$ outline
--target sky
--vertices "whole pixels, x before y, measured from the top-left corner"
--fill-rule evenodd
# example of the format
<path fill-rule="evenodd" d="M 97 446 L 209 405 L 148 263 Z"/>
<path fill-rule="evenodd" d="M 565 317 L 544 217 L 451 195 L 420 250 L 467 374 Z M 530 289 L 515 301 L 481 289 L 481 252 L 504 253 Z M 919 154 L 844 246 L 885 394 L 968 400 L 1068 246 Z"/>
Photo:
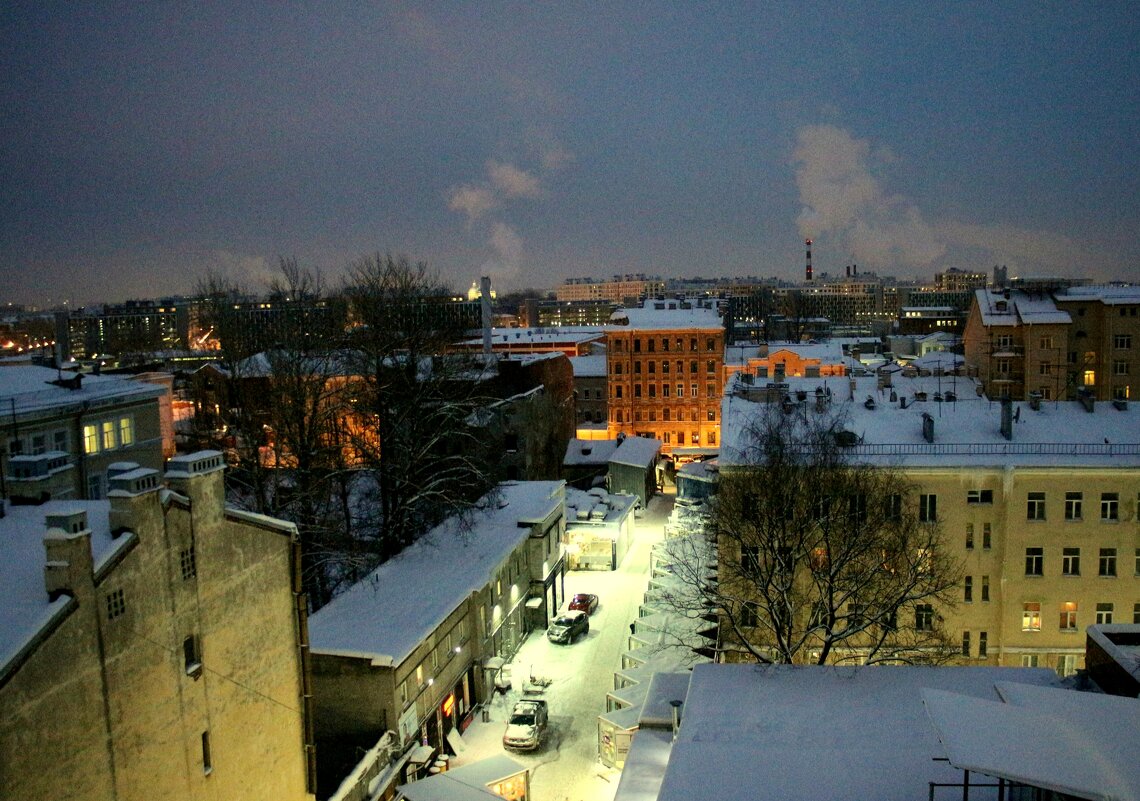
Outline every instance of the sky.
<path fill-rule="evenodd" d="M 640 272 L 668 277 L 756 275 L 798 280 L 804 275 L 804 237 L 812 237 L 814 270 L 843 276 L 847 263 L 884 275 L 927 278 L 945 268 L 988 270 L 1003 263 L 1012 274 L 1140 281 L 1140 18 L 1135 3 L 533 3 L 64 3 L 9 0 L 0 14 L 0 302 L 77 304 L 190 293 L 208 270 L 256 290 L 265 286 L 281 257 L 294 257 L 336 285 L 352 262 L 379 252 L 425 261 L 457 290 L 488 274 L 499 292 L 555 286 L 565 278 Z"/>

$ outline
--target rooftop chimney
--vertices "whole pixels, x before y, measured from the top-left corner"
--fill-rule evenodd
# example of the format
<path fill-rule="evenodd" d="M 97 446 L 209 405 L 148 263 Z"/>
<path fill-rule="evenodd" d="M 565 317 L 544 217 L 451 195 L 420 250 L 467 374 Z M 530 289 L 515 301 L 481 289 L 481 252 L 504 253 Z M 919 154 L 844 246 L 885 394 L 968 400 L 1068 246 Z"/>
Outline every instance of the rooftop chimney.
<path fill-rule="evenodd" d="M 933 443 L 934 439 L 934 419 L 930 414 L 924 412 L 922 415 L 922 426 L 923 438 L 929 443 Z"/>
<path fill-rule="evenodd" d="M 806 255 L 806 281 L 810 283 L 813 279 L 813 273 L 811 257 L 812 239 L 805 239 Z"/>
<path fill-rule="evenodd" d="M 1001 422 L 1000 427 L 1001 435 L 1007 440 L 1012 440 L 1012 425 L 1013 419 L 1011 399 L 1008 396 L 1001 399 Z"/>

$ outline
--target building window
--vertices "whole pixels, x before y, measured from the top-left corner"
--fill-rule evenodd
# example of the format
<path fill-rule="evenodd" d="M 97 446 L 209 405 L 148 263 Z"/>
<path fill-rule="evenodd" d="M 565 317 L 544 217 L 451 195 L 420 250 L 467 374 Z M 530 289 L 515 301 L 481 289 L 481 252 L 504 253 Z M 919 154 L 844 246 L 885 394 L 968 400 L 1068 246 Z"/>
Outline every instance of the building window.
<path fill-rule="evenodd" d="M 700 444 L 700 434 L 696 431 L 692 431 L 690 439 L 691 444 L 696 445 Z"/>
<path fill-rule="evenodd" d="M 196 637 L 192 635 L 184 638 L 183 645 L 184 667 L 186 674 L 196 677 L 201 673 L 202 665 Z"/>
<path fill-rule="evenodd" d="M 662 337 L 661 343 L 662 351 L 669 352 L 670 348 L 670 341 L 668 337 Z"/>
<path fill-rule="evenodd" d="M 1025 558 L 1025 576 L 1039 576 L 1043 575 L 1043 547 L 1027 547 Z"/>
<path fill-rule="evenodd" d="M 708 338 L 706 342 L 706 350 L 712 352 L 716 350 L 715 343 L 715 338 Z"/>
<path fill-rule="evenodd" d="M 759 572 L 760 563 L 759 550 L 759 546 L 741 546 L 741 567 L 743 574 L 756 576 Z"/>
<path fill-rule="evenodd" d="M 669 407 L 665 407 L 662 412 L 663 418 L 662 416 L 663 421 L 671 421 L 671 410 Z M 666 396 L 668 393 L 668 388 L 667 384 L 664 388 L 666 392 Z"/>
<path fill-rule="evenodd" d="M 652 398 L 656 398 L 656 384 L 649 384 L 648 389 L 648 397 Z"/>
<path fill-rule="evenodd" d="M 616 399 L 620 399 L 623 397 L 622 386 L 619 385 L 614 387 L 614 396 Z"/>
<path fill-rule="evenodd" d="M 1080 520 L 1082 516 L 1083 492 L 1066 492 L 1065 497 L 1065 520 Z"/>
<path fill-rule="evenodd" d="M 715 409 L 710 408 L 707 412 L 707 420 L 710 422 L 715 422 L 716 416 Z"/>
<path fill-rule="evenodd" d="M 1050 334 L 1045 336 L 1041 336 L 1039 340 L 1039 348 L 1043 350 L 1050 350 L 1054 348 L 1054 338 Z"/>
<path fill-rule="evenodd" d="M 1140 625 L 1140 602 L 1134 604 L 1134 608 L 1133 625 Z"/>
<path fill-rule="evenodd" d="M 698 385 L 695 383 L 691 383 L 690 388 L 691 392 L 690 397 L 697 398 L 698 396 Z"/>
<path fill-rule="evenodd" d="M 987 522 L 983 524 L 983 543 L 982 545 L 983 549 L 987 550 L 991 549 L 992 542 L 991 539 L 991 524 Z"/>
<path fill-rule="evenodd" d="M 921 494 L 919 506 L 919 519 L 923 522 L 935 522 L 937 519 L 937 496 L 934 494 Z"/>
<path fill-rule="evenodd" d="M 1066 576 L 1080 576 L 1080 547 L 1064 547 L 1062 555 L 1062 574 Z"/>
<path fill-rule="evenodd" d="M 179 558 L 181 574 L 183 580 L 188 580 L 196 576 L 196 565 L 195 552 L 193 548 L 180 550 Z"/>
<path fill-rule="evenodd" d="M 933 630 L 934 626 L 934 613 L 932 604 L 920 604 L 915 606 L 915 627 L 916 631 L 928 632 Z"/>
<path fill-rule="evenodd" d="M 642 372 L 642 365 L 641 361 L 635 361 L 633 364 L 633 375 L 640 375 Z"/>
<path fill-rule="evenodd" d="M 1027 511 L 1027 520 L 1046 520 L 1045 509 L 1045 493 L 1041 492 L 1028 492 Z"/>
<path fill-rule="evenodd" d="M 680 398 L 684 396 L 684 387 L 683 383 L 676 383 L 676 397 Z"/>
<path fill-rule="evenodd" d="M 997 343 L 996 347 L 1002 351 L 1007 351 L 1013 347 L 1013 336 L 1006 334 L 996 336 Z"/>
<path fill-rule="evenodd" d="M 690 337 L 690 346 L 689 348 L 691 352 L 697 352 L 698 348 L 698 341 L 696 337 Z M 695 372 L 695 366 L 694 369 Z"/>
<path fill-rule="evenodd" d="M 968 603 L 973 602 L 973 577 L 968 575 L 964 577 L 964 601 Z"/>
<path fill-rule="evenodd" d="M 210 747 L 209 731 L 203 731 L 201 737 L 202 761 L 204 774 L 209 775 L 212 771 L 212 761 Z"/>
<path fill-rule="evenodd" d="M 620 362 L 616 362 L 614 365 L 614 373 L 617 375 L 621 375 L 623 371 L 623 364 Z"/>
<path fill-rule="evenodd" d="M 962 636 L 961 654 L 965 657 L 969 657 L 971 652 L 970 631 L 963 631 Z"/>
<path fill-rule="evenodd" d="M 101 425 L 101 445 L 103 450 L 109 450 L 115 448 L 115 425 L 113 421 L 104 421 Z"/>
<path fill-rule="evenodd" d="M 1040 602 L 1026 602 L 1023 606 L 1023 614 L 1022 631 L 1040 631 L 1041 625 Z"/>
<path fill-rule="evenodd" d="M 637 353 L 641 353 L 641 345 L 642 343 L 640 338 L 638 338 L 633 340 L 633 352 Z"/>
<path fill-rule="evenodd" d="M 711 398 L 715 397 L 715 384 L 706 384 L 706 397 Z"/>
<path fill-rule="evenodd" d="M 1083 370 L 1082 381 L 1083 385 L 1087 387 L 1091 387 L 1096 385 L 1096 381 L 1095 370 L 1089 369 Z"/>
<path fill-rule="evenodd" d="M 978 658 L 985 658 L 987 655 L 988 639 L 988 635 L 986 631 L 980 631 L 978 639 Z"/>
<path fill-rule="evenodd" d="M 119 446 L 124 447 L 133 444 L 133 420 L 129 417 L 121 417 L 118 422 Z"/>
<path fill-rule="evenodd" d="M 1131 349 L 1131 334 L 1115 334 L 1113 338 L 1113 347 L 1117 349 Z"/>
<path fill-rule="evenodd" d="M 656 340 L 652 338 L 647 339 L 648 352 L 655 352 Z"/>
<path fill-rule="evenodd" d="M 98 452 L 99 448 L 98 427 L 93 424 L 88 424 L 83 426 L 83 436 L 84 452 L 88 454 L 93 454 Z"/>
<path fill-rule="evenodd" d="M 902 494 L 890 494 L 885 499 L 885 516 L 887 520 L 896 522 L 902 519 Z"/>
<path fill-rule="evenodd" d="M 993 491 L 989 489 L 975 489 L 967 491 L 967 504 L 993 504 Z"/>
<path fill-rule="evenodd" d="M 1106 577 L 1114 577 L 1117 575 L 1116 566 L 1116 561 L 1117 553 L 1115 548 L 1101 548 L 1099 552 L 1099 564 L 1098 575 Z"/>
<path fill-rule="evenodd" d="M 717 445 L 717 436 L 715 431 L 710 431 L 708 434 L 708 445 Z"/>
<path fill-rule="evenodd" d="M 638 398 L 642 397 L 642 384 L 634 384 L 633 388 L 634 394 L 633 393 L 634 398 Z"/>
<path fill-rule="evenodd" d="M 1077 655 L 1073 654 L 1062 654 L 1059 658 L 1057 670 L 1060 676 L 1065 677 L 1074 675 L 1077 671 Z"/>
<path fill-rule="evenodd" d="M 668 375 L 670 372 L 670 363 L 668 360 L 664 360 L 661 365 L 663 374 Z"/>
<path fill-rule="evenodd" d="M 1077 618 L 1078 604 L 1074 602 L 1061 603 L 1059 626 L 1060 630 L 1071 632 L 1077 630 Z"/>
<path fill-rule="evenodd" d="M 1036 654 L 1021 654 L 1021 667 L 1035 668 L 1039 666 L 1039 656 Z"/>
<path fill-rule="evenodd" d="M 1101 521 L 1117 521 L 1119 518 L 1119 498 L 1118 493 L 1101 493 Z"/>
<path fill-rule="evenodd" d="M 108 620 L 113 620 L 121 616 L 125 613 L 125 595 L 123 589 L 118 589 L 111 592 L 106 595 L 106 604 Z"/>
<path fill-rule="evenodd" d="M 1096 603 L 1096 625 L 1107 625 L 1112 624 L 1114 607 L 1113 603 Z"/>
<path fill-rule="evenodd" d="M 984 574 L 981 578 L 981 601 L 986 602 L 990 602 L 990 589 L 989 576 Z"/>
<path fill-rule="evenodd" d="M 1140 548 L 1137 548 L 1135 552 L 1135 556 L 1134 575 L 1140 576 Z"/>
<path fill-rule="evenodd" d="M 745 601 L 741 608 L 740 625 L 745 628 L 753 628 L 757 626 L 758 620 L 758 604 L 753 601 Z"/>
<path fill-rule="evenodd" d="M 971 523 L 966 523 L 966 529 L 965 546 L 967 550 L 973 550 L 974 546 L 974 525 Z"/>
<path fill-rule="evenodd" d="M 1117 376 L 1125 376 L 1129 375 L 1129 364 L 1127 361 L 1117 360 L 1113 364 L 1113 374 Z"/>
<path fill-rule="evenodd" d="M 715 360 L 707 360 L 706 369 L 706 374 L 715 374 L 716 370 L 716 364 Z"/>
<path fill-rule="evenodd" d="M 68 449 L 68 435 L 66 431 L 61 430 L 53 432 L 53 448 L 55 451 L 66 452 Z"/>

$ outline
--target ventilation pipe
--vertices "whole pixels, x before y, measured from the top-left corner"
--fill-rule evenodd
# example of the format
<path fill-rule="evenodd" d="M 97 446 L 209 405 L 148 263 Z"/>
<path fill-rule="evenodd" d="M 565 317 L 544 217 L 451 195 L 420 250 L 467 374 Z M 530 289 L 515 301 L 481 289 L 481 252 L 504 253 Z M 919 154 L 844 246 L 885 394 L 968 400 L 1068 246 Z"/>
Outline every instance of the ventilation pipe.
<path fill-rule="evenodd" d="M 491 282 L 489 276 L 482 276 L 480 288 L 481 290 L 481 306 L 483 337 L 483 352 L 485 356 L 490 356 L 492 349 L 491 340 L 492 332 Z"/>

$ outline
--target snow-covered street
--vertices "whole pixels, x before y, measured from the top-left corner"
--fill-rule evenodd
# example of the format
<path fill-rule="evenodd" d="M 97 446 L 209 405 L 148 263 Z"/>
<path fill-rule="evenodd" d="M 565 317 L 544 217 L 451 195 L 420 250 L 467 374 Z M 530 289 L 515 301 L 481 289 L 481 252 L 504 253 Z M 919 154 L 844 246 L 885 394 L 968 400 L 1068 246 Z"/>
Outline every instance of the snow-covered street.
<path fill-rule="evenodd" d="M 566 596 L 581 592 L 596 593 L 600 599 L 599 609 L 591 618 L 589 635 L 568 646 L 549 643 L 543 630 L 531 632 L 511 665 L 512 687 L 505 695 L 496 695 L 487 710 L 489 721 L 478 715 L 463 735 L 467 748 L 451 761 L 457 767 L 503 752 L 501 739 L 511 707 L 522 695 L 524 686 L 531 675 L 552 679 L 543 695 L 550 707 L 550 728 L 541 747 L 534 752 L 509 754 L 531 770 L 531 798 L 535 801 L 605 801 L 614 797 L 619 773 L 598 760 L 598 715 L 605 712 L 606 693 L 614 687 L 614 671 L 620 668 L 620 654 L 627 648 L 631 622 L 635 619 L 647 584 L 650 546 L 663 537 L 664 524 L 673 505 L 673 495 L 659 495 L 652 499 L 644 515 L 636 521 L 634 543 L 618 570 L 610 572 L 576 571 L 566 574 Z"/>

